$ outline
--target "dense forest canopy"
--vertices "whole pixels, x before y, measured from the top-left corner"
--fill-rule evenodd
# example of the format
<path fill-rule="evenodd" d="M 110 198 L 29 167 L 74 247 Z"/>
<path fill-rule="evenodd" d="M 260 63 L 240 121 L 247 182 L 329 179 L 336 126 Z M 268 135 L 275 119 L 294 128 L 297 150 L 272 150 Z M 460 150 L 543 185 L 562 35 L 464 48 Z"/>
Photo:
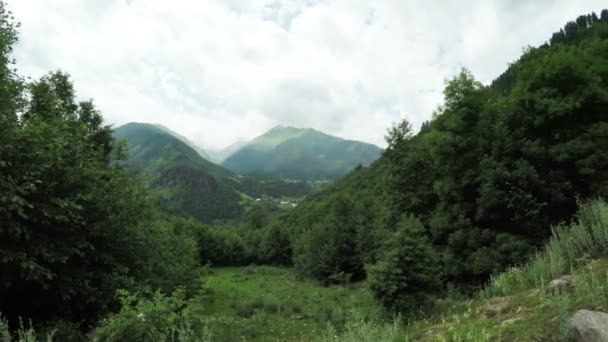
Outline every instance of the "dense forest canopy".
<path fill-rule="evenodd" d="M 481 83 L 466 69 L 445 83 L 444 102 L 417 134 L 406 119 L 387 130 L 387 147 L 380 158 L 368 167 L 361 166 L 324 190 L 313 194 L 291 211 L 274 213 L 262 206 L 253 206 L 245 213 L 239 205 L 240 195 L 259 196 L 269 192 L 302 191 L 302 184 L 289 184 L 262 177 L 242 178 L 203 159 L 197 151 L 156 126 L 128 133 L 135 125 L 113 132 L 118 137 L 130 136 L 135 144 L 116 139 L 91 100 L 79 102 L 69 74 L 56 70 L 36 80 L 23 79 L 15 70 L 11 54 L 19 28 L 0 1 L 0 311 L 14 331 L 22 319 L 31 319 L 39 329 L 59 328 L 59 340 L 94 338 L 107 341 L 152 339 L 143 329 L 167 329 L 167 340 L 178 340 L 176 325 L 183 323 L 188 300 L 213 297 L 203 284 L 210 266 L 262 264 L 292 267 L 302 279 L 312 279 L 323 285 L 342 284 L 364 280 L 377 302 L 390 314 L 410 315 L 432 304 L 432 299 L 456 288 L 467 291 L 478 287 L 499 270 L 526 262 L 550 235 L 551 227 L 572 220 L 579 201 L 608 196 L 608 10 L 578 18 L 553 35 L 548 43 L 528 50 L 489 86 Z M 153 169 L 154 185 L 188 187 L 186 195 L 159 202 L 147 183 Z M 201 213 L 223 217 L 242 214 L 240 222 L 202 224 Z M 205 187 L 222 195 L 211 199 L 196 191 Z M 145 165 L 143 174 L 130 167 L 135 159 Z M 155 313 L 147 322 L 140 315 L 145 310 Z M 181 211 L 166 204 L 182 204 Z"/>

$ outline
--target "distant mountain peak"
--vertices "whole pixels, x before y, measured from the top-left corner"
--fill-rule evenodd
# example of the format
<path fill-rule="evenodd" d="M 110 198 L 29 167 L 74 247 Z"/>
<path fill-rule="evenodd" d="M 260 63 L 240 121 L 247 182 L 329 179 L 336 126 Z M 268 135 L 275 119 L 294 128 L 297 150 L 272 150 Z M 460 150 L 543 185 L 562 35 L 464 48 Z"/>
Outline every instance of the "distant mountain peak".
<path fill-rule="evenodd" d="M 298 128 L 290 126 L 277 125 L 268 131 L 255 138 L 246 145 L 223 161 L 222 165 L 234 171 L 241 173 L 264 173 L 285 178 L 306 180 L 338 178 L 346 174 L 359 164 L 368 165 L 381 156 L 382 149 L 374 145 L 352 140 L 347 140 L 324 133 L 311 128 Z"/>

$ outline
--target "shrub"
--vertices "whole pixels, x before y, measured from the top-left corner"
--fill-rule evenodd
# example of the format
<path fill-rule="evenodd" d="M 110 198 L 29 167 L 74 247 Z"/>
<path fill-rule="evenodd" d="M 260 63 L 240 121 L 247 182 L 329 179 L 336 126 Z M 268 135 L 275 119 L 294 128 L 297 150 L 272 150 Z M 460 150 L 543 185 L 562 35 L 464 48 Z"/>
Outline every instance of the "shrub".
<path fill-rule="evenodd" d="M 178 289 L 168 296 L 157 291 L 149 298 L 144 298 L 125 291 L 119 291 L 119 299 L 121 303 L 121 308 L 119 312 L 102 321 L 101 325 L 91 334 L 94 341 L 206 341 L 208 337 L 202 320 L 195 320 L 189 317 L 187 307 L 184 290 Z"/>

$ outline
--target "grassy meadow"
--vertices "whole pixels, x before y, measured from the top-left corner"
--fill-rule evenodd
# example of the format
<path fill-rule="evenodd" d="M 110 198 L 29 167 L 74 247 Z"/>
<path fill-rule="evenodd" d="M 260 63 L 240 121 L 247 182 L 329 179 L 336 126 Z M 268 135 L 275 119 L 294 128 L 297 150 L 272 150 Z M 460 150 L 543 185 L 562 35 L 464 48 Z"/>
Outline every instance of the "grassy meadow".
<path fill-rule="evenodd" d="M 211 317 L 216 324 L 210 324 L 209 328 L 217 340 L 235 340 L 260 341 L 279 340 L 304 341 L 313 340 L 330 325 L 340 330 L 355 313 L 360 317 L 367 319 L 376 319 L 380 313 L 364 283 L 338 286 L 323 287 L 317 283 L 298 278 L 291 269 L 266 266 L 249 266 L 247 267 L 231 267 L 210 269 L 204 279 L 204 290 L 192 300 L 191 305 L 196 315 Z M 224 329 L 222 322 L 230 322 L 234 320 L 239 322 Z"/>

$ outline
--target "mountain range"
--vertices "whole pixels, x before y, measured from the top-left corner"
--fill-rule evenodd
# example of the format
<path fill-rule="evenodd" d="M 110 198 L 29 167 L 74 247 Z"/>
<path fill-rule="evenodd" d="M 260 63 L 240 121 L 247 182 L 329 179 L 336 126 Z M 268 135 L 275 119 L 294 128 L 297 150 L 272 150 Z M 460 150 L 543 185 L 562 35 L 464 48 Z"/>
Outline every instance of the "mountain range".
<path fill-rule="evenodd" d="M 179 135 L 162 126 L 143 123 L 130 123 L 114 129 L 113 133 L 116 138 L 126 140 L 128 149 L 128 163 L 141 168 L 150 181 L 151 187 L 155 188 L 160 200 L 173 206 L 192 216 L 205 222 L 238 218 L 260 197 L 267 196 L 276 198 L 285 197 L 300 197 L 310 192 L 312 188 L 306 182 L 288 181 L 266 177 L 242 176 L 213 163 L 203 157 L 207 154 Z"/>
<path fill-rule="evenodd" d="M 337 179 L 347 174 L 359 165 L 367 166 L 380 157 L 382 153 L 382 149 L 374 145 L 357 141 L 343 139 L 314 130 L 280 126 L 277 126 L 262 135 L 257 137 L 226 158 L 222 163 L 224 167 L 240 174 L 265 174 L 288 179 L 311 180 Z"/>

